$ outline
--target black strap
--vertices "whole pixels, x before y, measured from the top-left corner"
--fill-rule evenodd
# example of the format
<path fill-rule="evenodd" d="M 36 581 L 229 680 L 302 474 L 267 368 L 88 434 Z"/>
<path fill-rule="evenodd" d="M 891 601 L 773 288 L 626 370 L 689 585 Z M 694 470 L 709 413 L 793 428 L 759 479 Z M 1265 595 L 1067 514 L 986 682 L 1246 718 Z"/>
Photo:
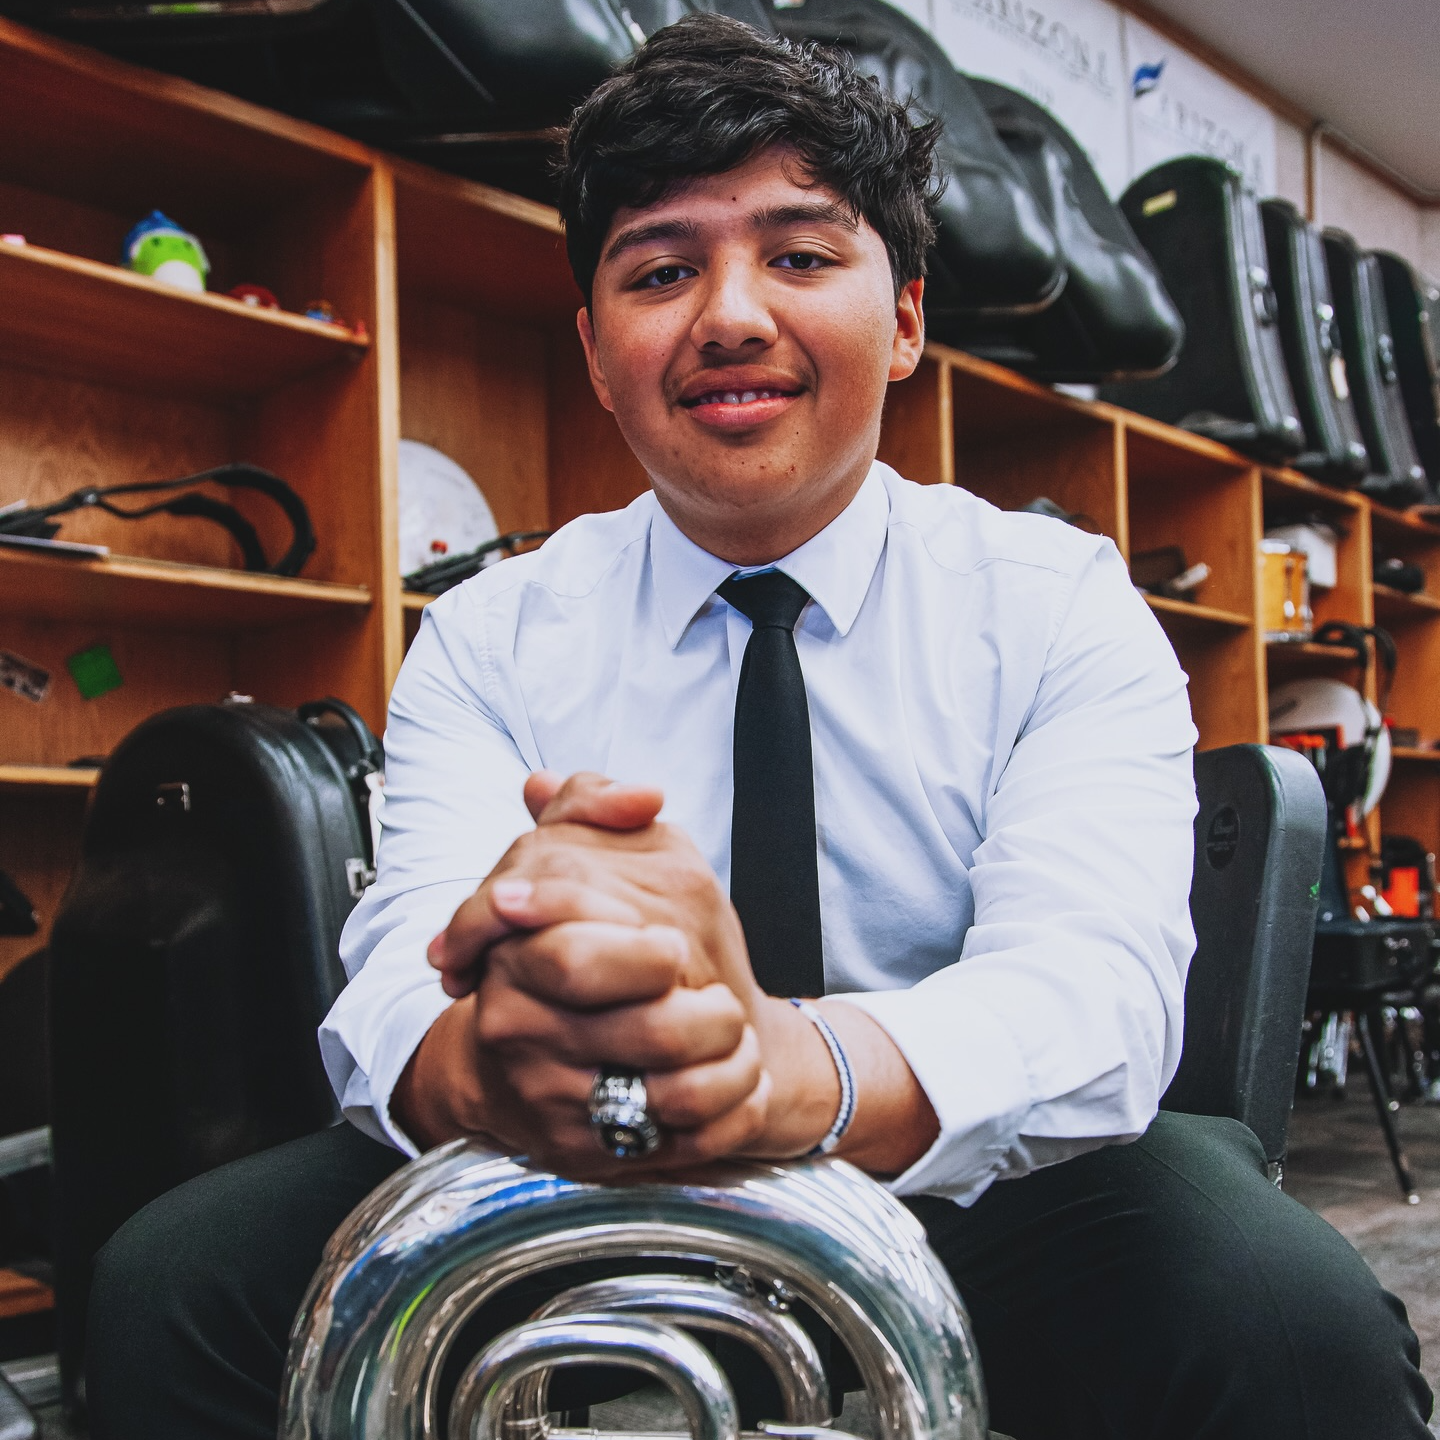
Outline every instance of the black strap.
<path fill-rule="evenodd" d="M 1398 662 L 1398 651 L 1394 640 L 1387 630 L 1377 625 L 1363 626 L 1333 619 L 1321 625 L 1312 636 L 1313 643 L 1348 648 L 1355 653 L 1358 666 L 1368 671 L 1372 655 L 1367 641 L 1373 641 L 1375 658 L 1379 669 L 1378 686 L 1379 708 L 1383 714 L 1386 710 Z"/>
<path fill-rule="evenodd" d="M 824 982 L 811 733 L 806 688 L 792 629 L 810 597 L 796 581 L 776 570 L 744 577 L 732 576 L 716 592 L 749 619 L 753 627 L 741 666 L 734 717 L 734 782 L 731 847 L 731 899 L 742 923 L 756 980 L 769 995 L 801 997 L 824 995 Z"/>
<path fill-rule="evenodd" d="M 402 577 L 404 588 L 412 592 L 437 595 L 442 594 L 478 574 L 488 556 L 502 551 L 502 558 L 511 558 L 522 544 L 548 539 L 552 532 L 547 530 L 531 530 L 504 534 L 470 551 L 444 557 Z"/>
<path fill-rule="evenodd" d="M 158 513 L 209 520 L 227 530 L 240 546 L 246 571 L 284 576 L 296 576 L 315 549 L 316 539 L 307 508 L 296 492 L 276 475 L 257 466 L 242 462 L 227 464 L 173 480 L 142 482 L 106 487 L 85 487 L 50 505 L 0 513 L 0 533 L 52 538 L 59 530 L 54 518 L 83 508 L 97 508 L 124 520 L 139 520 Z M 286 552 L 272 565 L 267 559 L 255 528 L 233 505 L 192 491 L 136 509 L 124 509 L 112 503 L 110 497 L 181 490 L 205 483 L 256 491 L 277 503 L 291 524 L 292 540 Z"/>

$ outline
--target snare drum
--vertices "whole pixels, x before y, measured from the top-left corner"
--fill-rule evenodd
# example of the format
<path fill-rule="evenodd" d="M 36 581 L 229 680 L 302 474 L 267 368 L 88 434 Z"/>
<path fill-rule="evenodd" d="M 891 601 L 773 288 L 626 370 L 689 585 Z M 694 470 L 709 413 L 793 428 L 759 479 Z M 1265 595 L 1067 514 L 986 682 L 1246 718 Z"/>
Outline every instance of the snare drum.
<path fill-rule="evenodd" d="M 1259 553 L 1262 626 L 1266 643 L 1308 641 L 1313 633 L 1313 614 L 1310 602 L 1310 588 L 1306 553 L 1282 541 L 1262 540 Z"/>

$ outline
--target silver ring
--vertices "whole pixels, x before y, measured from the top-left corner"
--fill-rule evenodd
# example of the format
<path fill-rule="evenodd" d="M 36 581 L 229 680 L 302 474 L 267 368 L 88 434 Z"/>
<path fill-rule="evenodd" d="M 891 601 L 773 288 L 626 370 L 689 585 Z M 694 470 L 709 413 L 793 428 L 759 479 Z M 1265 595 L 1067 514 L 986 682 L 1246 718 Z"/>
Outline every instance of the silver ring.
<path fill-rule="evenodd" d="M 647 1113 L 648 1095 L 643 1077 L 602 1068 L 597 1074 L 590 1093 L 590 1124 L 602 1149 L 617 1158 L 631 1158 L 652 1153 L 660 1144 L 659 1129 Z"/>

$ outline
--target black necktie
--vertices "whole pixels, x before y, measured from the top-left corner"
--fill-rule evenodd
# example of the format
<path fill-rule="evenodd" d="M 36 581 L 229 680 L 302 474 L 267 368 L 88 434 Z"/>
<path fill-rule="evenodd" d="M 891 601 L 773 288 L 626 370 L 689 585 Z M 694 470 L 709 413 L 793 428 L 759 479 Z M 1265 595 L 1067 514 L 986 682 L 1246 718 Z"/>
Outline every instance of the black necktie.
<path fill-rule="evenodd" d="M 750 620 L 753 627 L 740 672 L 734 723 L 734 789 L 731 858 L 731 897 L 742 922 L 756 979 L 770 995 L 810 997 L 824 994 L 811 739 L 805 686 L 792 630 L 810 596 L 798 583 L 778 571 L 769 571 L 745 577 L 731 576 L 716 592 Z"/>

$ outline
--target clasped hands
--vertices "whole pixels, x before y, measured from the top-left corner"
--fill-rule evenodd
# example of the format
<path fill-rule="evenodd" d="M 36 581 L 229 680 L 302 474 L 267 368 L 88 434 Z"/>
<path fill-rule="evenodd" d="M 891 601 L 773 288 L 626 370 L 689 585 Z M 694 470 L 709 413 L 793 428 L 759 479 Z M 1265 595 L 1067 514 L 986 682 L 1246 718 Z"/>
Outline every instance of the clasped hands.
<path fill-rule="evenodd" d="M 397 1119 L 421 1148 L 469 1133 L 577 1178 L 617 1178 L 735 1155 L 783 1157 L 806 1152 L 827 1132 L 839 1104 L 839 1082 L 818 1031 L 786 999 L 767 997 L 754 980 L 739 920 L 713 872 L 684 832 L 656 820 L 664 799 L 658 791 L 580 774 L 566 780 L 544 770 L 529 776 L 524 795 L 537 827 L 520 837 L 428 949 L 446 992 L 457 1000 L 432 1027 L 400 1079 L 391 1102 Z M 619 1161 L 603 1153 L 590 1129 L 588 1100 L 597 1069 L 604 1064 L 645 1074 L 650 1115 L 662 1129 L 662 1147 L 652 1156 Z"/>

